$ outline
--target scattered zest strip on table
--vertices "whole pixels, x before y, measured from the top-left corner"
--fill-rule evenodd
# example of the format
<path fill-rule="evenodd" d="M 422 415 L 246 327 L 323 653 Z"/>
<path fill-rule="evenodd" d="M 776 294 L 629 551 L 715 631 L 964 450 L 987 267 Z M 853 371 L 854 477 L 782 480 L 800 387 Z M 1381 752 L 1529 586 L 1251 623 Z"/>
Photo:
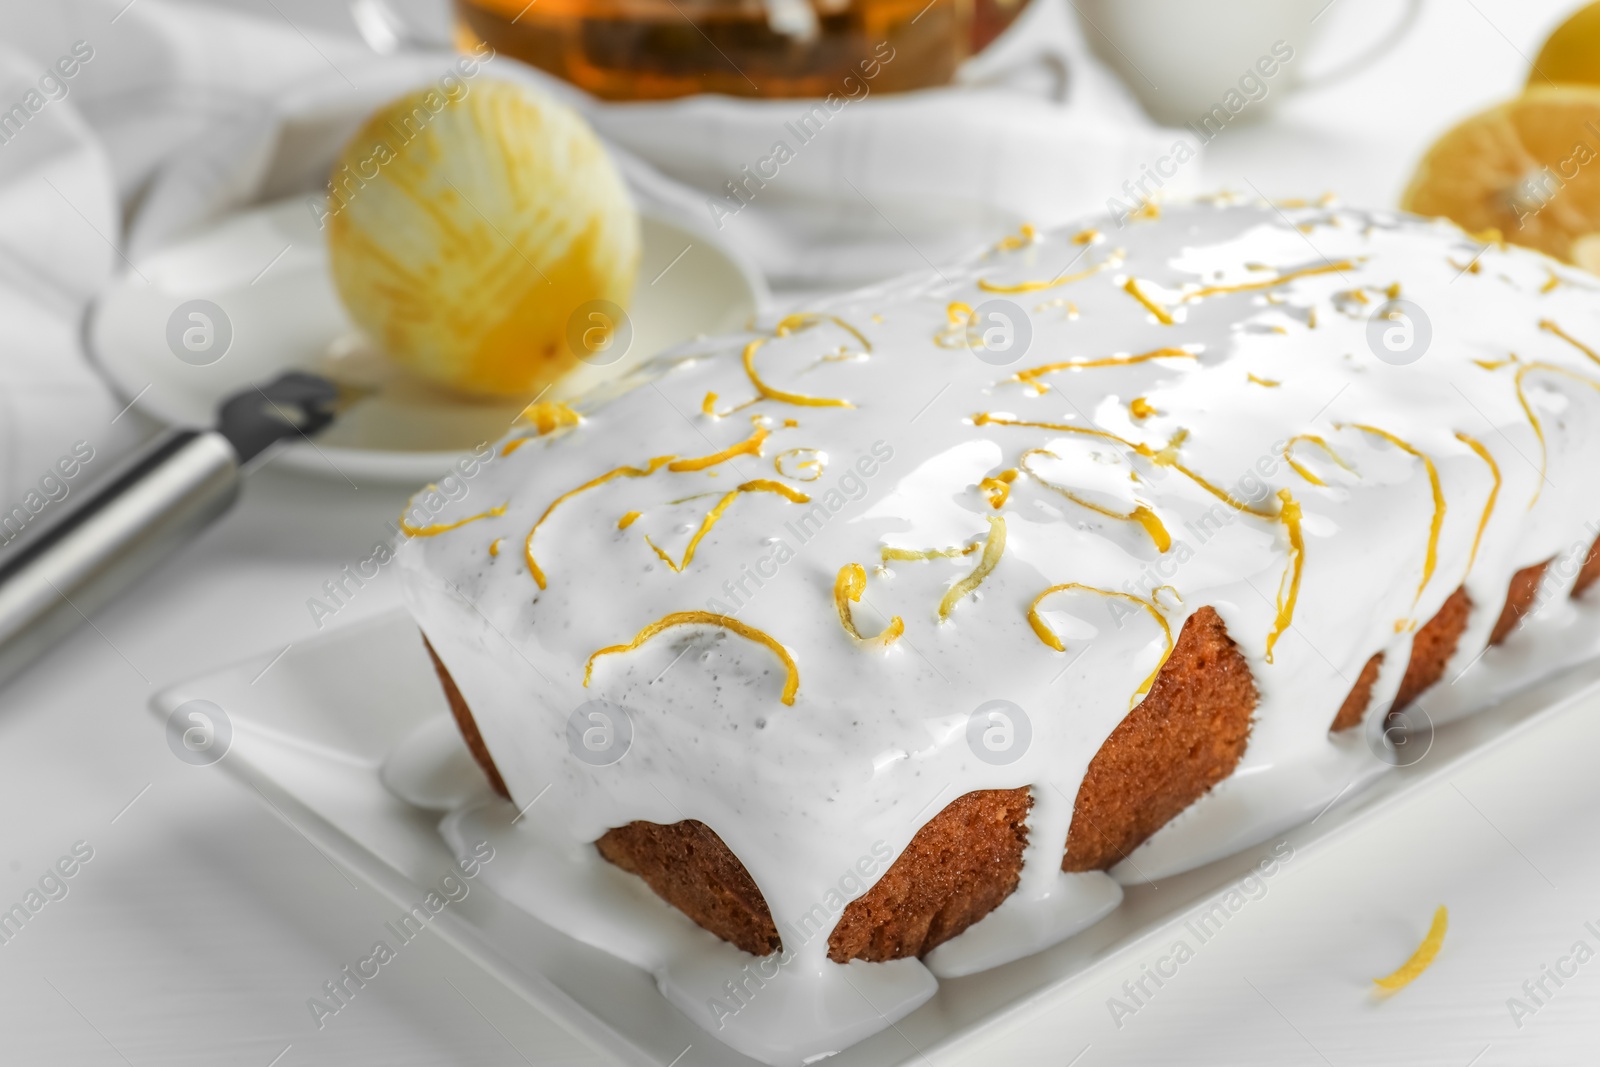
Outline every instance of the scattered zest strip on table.
<path fill-rule="evenodd" d="M 1442 905 L 1436 909 L 1430 928 L 1415 952 L 1400 968 L 1385 977 L 1374 979 L 1374 984 L 1387 995 L 1398 991 L 1411 983 L 1429 967 L 1442 947 L 1448 924 L 1448 909 Z"/>

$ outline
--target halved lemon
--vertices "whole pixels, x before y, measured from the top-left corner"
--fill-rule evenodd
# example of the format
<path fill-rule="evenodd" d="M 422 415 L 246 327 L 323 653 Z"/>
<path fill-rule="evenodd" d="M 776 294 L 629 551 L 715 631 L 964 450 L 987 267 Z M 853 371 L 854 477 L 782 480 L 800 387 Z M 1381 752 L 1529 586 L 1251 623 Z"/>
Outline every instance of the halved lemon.
<path fill-rule="evenodd" d="M 1591 270 L 1600 271 L 1600 86 L 1531 87 L 1524 95 L 1469 118 L 1440 138 L 1424 155 L 1401 201 L 1402 209 L 1423 215 L 1447 217 L 1473 234 L 1494 229 L 1509 242 L 1532 248 Z"/>

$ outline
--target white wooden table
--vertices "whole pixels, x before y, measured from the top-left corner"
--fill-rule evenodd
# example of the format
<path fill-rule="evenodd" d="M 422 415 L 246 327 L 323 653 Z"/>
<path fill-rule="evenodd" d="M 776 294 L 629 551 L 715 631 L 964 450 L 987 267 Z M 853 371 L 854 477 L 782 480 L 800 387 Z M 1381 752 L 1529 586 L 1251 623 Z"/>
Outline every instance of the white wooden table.
<path fill-rule="evenodd" d="M 367 952 L 393 908 L 351 881 L 261 801 L 216 770 L 177 761 L 144 705 L 153 690 L 227 661 L 291 646 L 316 630 L 305 602 L 345 565 L 367 555 L 406 494 L 280 474 L 268 468 L 251 476 L 242 503 L 222 524 L 0 693 L 0 908 L 10 907 L 80 840 L 94 850 L 56 899 L 0 948 L 0 1062 L 98 1065 L 414 1065 L 602 1062 L 554 1021 L 539 1018 L 442 943 L 424 936 L 319 1032 L 305 1003 L 340 966 Z M 1571 721 L 1454 783 L 1470 805 L 1446 791 L 1417 799 L 1417 825 L 1451 828 L 1406 841 L 1379 834 L 1293 872 L 1117 1030 L 1104 1003 L 1115 989 L 1087 993 L 1007 1046 L 966 1062 L 1254 1064 L 1589 1063 L 1600 1044 L 1600 961 L 1586 966 L 1518 1030 L 1504 1002 L 1581 937 L 1600 950 L 1583 921 L 1600 922 L 1600 783 L 1595 730 Z M 1423 144 L 1457 117 L 1516 90 L 1531 55 L 1567 5 L 1533 0 L 1431 0 L 1421 25 L 1399 51 L 1349 84 L 1296 97 L 1264 124 L 1227 130 L 1208 149 L 1206 182 L 1276 197 L 1335 191 L 1350 203 L 1393 204 Z M 1451 940 L 1427 983 L 1351 1021 L 1349 1002 L 1370 973 L 1357 947 L 1375 925 L 1429 915 L 1437 902 L 1453 904 Z M 228 0 L 273 18 L 349 32 L 342 6 L 325 0 Z M 399 602 L 392 571 L 364 588 L 336 621 L 370 616 Z M 1372 0 L 1338 0 L 1327 16 L 1337 39 L 1382 16 Z"/>

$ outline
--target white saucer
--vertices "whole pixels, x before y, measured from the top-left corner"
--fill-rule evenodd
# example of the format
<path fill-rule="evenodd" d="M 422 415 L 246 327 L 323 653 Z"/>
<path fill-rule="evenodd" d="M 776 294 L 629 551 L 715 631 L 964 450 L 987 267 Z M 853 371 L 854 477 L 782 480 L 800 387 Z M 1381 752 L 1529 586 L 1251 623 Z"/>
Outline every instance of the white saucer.
<path fill-rule="evenodd" d="M 171 425 L 211 426 L 221 399 L 290 368 L 311 370 L 379 386 L 374 395 L 354 405 L 312 444 L 288 445 L 278 462 L 317 473 L 416 483 L 438 474 L 461 452 L 501 436 L 524 402 L 479 402 L 450 396 L 411 378 L 369 349 L 338 301 L 328 270 L 324 239 L 305 200 L 297 199 L 251 208 L 135 264 L 105 291 L 92 310 L 86 333 L 92 354 L 111 381 L 144 412 Z M 743 329 L 770 295 L 756 268 L 707 237 L 656 217 L 642 218 L 643 252 L 629 314 L 634 334 L 626 355 L 606 367 L 582 366 L 550 390 L 548 400 L 571 397 L 674 345 L 698 336 Z M 183 306 L 200 299 L 223 310 L 210 336 L 192 335 L 200 350 L 179 359 L 183 331 L 199 324 Z"/>

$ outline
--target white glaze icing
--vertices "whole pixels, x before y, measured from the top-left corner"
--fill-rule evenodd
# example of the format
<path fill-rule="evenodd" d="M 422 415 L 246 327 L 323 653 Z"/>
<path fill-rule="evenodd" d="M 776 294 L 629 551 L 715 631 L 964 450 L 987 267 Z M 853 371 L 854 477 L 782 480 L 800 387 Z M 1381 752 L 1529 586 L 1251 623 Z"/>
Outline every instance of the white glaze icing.
<path fill-rule="evenodd" d="M 1522 250 L 1483 246 L 1452 227 L 1378 212 L 1216 203 L 1186 205 L 1081 246 L 1070 230 L 831 302 L 810 328 L 706 342 L 661 358 L 583 404 L 583 424 L 527 443 L 489 467 L 439 521 L 506 509 L 412 544 L 402 555 L 406 601 L 462 689 L 524 819 L 499 802 L 460 809 L 445 820 L 447 837 L 488 838 L 518 861 L 494 872 L 498 891 L 563 930 L 651 970 L 668 998 L 730 1045 L 770 1064 L 798 1064 L 839 1049 L 915 1009 L 942 976 L 965 974 L 1037 951 L 1097 920 L 1121 899 L 1117 884 L 1194 867 L 1302 820 L 1382 767 L 1356 732 L 1331 739 L 1327 727 L 1369 656 L 1385 652 L 1369 725 L 1397 689 L 1414 630 L 1463 582 L 1476 607 L 1447 677 L 1455 678 L 1481 651 L 1516 569 L 1587 550 L 1589 501 L 1600 497 L 1600 361 L 1539 323 L 1600 345 L 1594 280 Z M 1028 624 L 1028 605 L 1047 587 L 1070 582 L 1153 597 L 1174 636 L 1198 607 L 1215 607 L 1251 668 L 1260 696 L 1248 749 L 1234 776 L 1166 826 L 1109 875 L 1059 871 L 1072 805 L 1086 767 L 1168 647 L 1150 612 L 1100 596 L 1059 592 L 1040 611 L 1067 650 L 1050 649 Z M 1022 882 L 1007 903 L 926 960 L 840 966 L 826 960 L 826 937 L 844 902 L 874 878 L 941 807 L 971 790 L 1021 787 L 1034 795 Z M 590 843 L 613 825 L 688 818 L 708 823 L 750 870 L 784 937 L 784 961 L 759 962 L 704 932 L 598 856 Z M 948 305 L 999 299 L 1026 309 L 1033 334 L 1028 352 L 1007 367 L 987 363 L 949 332 Z M 1431 347 L 1412 365 L 1383 363 L 1368 345 L 1369 316 L 1393 285 L 1429 317 Z M 553 500 L 599 475 L 661 456 L 704 457 L 752 437 L 754 415 L 770 434 L 755 450 L 704 468 L 616 478 L 559 504 L 530 542 L 548 588 L 537 585 L 520 546 Z M 628 708 L 632 747 L 608 767 L 573 758 L 568 717 L 596 698 Z M 780 702 L 787 670 L 771 649 L 722 628 L 681 626 L 584 668 L 597 649 L 629 643 L 649 623 L 683 610 L 727 613 L 783 644 L 799 673 L 793 705 Z M 947 549 L 984 541 L 1004 517 L 1006 545 L 994 570 L 941 621 L 939 603 L 980 555 L 880 564 L 882 548 Z M 994 699 L 1024 708 L 1032 738 L 1010 763 L 986 762 L 969 739 L 969 716 Z M 865 567 L 866 590 L 852 617 L 866 636 L 901 618 L 905 635 L 886 649 L 859 646 L 840 624 L 834 578 L 850 562 Z M 1293 621 L 1267 658 L 1291 546 L 1277 491 L 1303 509 L 1304 562 Z M 1485 657 L 1489 675 L 1515 681 L 1594 647 L 1574 638 L 1541 659 L 1520 636 Z M 758 374 L 772 388 L 852 405 L 803 406 L 768 398 L 719 418 L 701 412 L 708 391 L 719 413 L 758 397 L 739 355 L 754 336 Z M 1539 632 L 1570 630 L 1573 566 L 1552 568 Z M 1034 387 L 1012 376 L 1041 364 L 1125 356 L 1167 347 L 1189 356 L 1048 373 Z M 762 479 L 810 496 L 807 504 L 764 489 L 740 493 L 677 571 L 704 516 L 735 487 Z M 1464 714 L 1503 694 L 1501 684 L 1436 687 L 1440 716 Z M 1175 541 L 1164 554 L 1144 527 L 1079 505 L 1058 488 L 1117 514 L 1150 507 Z M 1432 459 L 1445 506 L 1426 585 L 1434 496 L 1421 458 L 1358 424 L 1382 430 Z M 1108 437 L 974 420 L 977 414 L 1095 429 L 1147 446 L 1143 455 Z M 1350 470 L 1307 443 L 1294 453 L 1320 486 L 1282 462 L 1284 441 L 1319 434 Z M 1035 453 L 997 511 L 978 483 L 1017 466 Z M 1249 284 L 1336 262 L 1344 265 L 1271 286 L 1196 296 L 1206 286 Z M 1054 288 L 1005 295 L 980 289 L 1067 276 L 1107 267 Z M 1459 432 L 1484 445 L 1501 475 L 1495 506 L 1478 536 L 1494 475 Z M 823 453 L 816 473 L 777 458 L 796 447 Z M 1167 325 L 1123 288 L 1128 278 L 1173 321 Z M 1198 478 L 1249 502 L 1262 517 L 1227 505 Z M 1520 373 L 1543 446 L 1514 386 Z M 1128 406 L 1141 396 L 1157 413 L 1138 420 Z"/>

